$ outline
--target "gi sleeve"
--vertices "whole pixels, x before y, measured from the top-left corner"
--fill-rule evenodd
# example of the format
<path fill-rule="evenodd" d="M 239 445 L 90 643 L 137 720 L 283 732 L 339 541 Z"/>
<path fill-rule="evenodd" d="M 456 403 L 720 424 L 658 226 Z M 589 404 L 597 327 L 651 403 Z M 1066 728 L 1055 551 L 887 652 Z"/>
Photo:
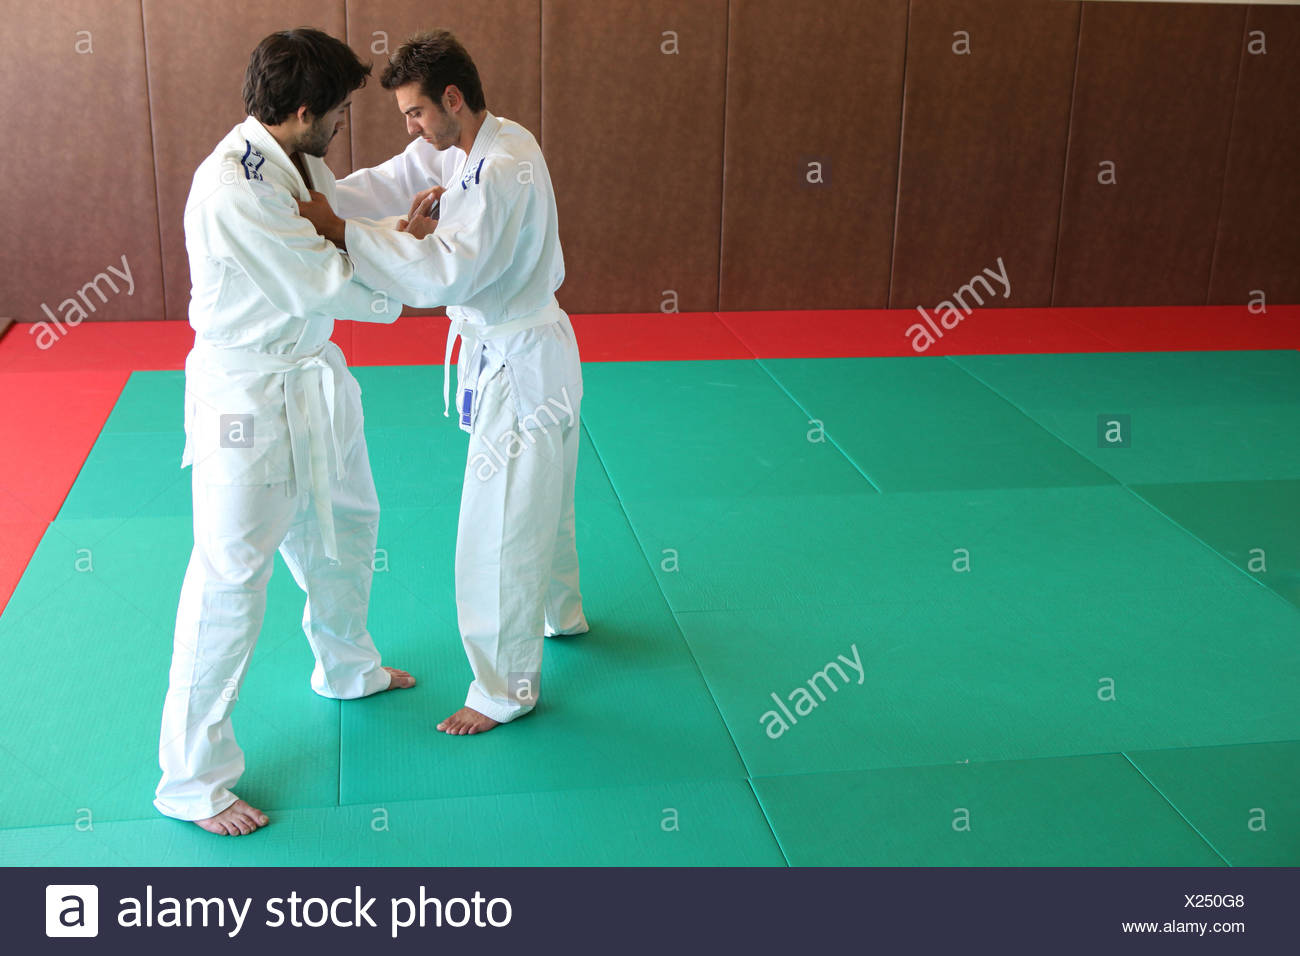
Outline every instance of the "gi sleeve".
<path fill-rule="evenodd" d="M 440 162 L 436 148 L 417 136 L 402 152 L 377 166 L 358 170 L 337 182 L 334 206 L 336 213 L 343 219 L 359 217 L 371 219 L 380 219 L 393 216 L 406 216 L 416 194 L 433 186 L 441 185 Z"/>
<path fill-rule="evenodd" d="M 512 266 L 525 223 L 531 194 L 511 173 L 509 163 L 486 167 L 480 183 L 458 198 L 455 217 L 440 220 L 436 231 L 421 239 L 368 220 L 348 220 L 345 229 L 345 244 L 362 281 L 414 306 L 425 308 L 464 304 L 502 277 Z"/>
<path fill-rule="evenodd" d="M 402 303 L 357 281 L 351 260 L 315 231 L 310 222 L 299 215 L 293 197 L 267 183 L 238 181 L 220 189 L 199 211 L 214 256 L 241 270 L 276 309 L 298 318 L 318 316 L 390 323 L 400 315 Z"/>

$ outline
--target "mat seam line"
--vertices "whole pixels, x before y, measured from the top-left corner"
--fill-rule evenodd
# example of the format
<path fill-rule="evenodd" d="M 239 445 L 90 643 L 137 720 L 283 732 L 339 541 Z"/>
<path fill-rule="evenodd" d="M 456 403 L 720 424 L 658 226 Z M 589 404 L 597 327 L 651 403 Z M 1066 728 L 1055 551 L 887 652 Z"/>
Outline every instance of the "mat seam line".
<path fill-rule="evenodd" d="M 704 685 L 735 754 L 745 772 L 752 791 L 753 770 L 749 765 L 722 710 L 716 694 L 686 637 L 680 621 L 658 577 L 654 572 L 643 542 L 631 520 L 622 497 L 615 486 L 595 438 L 585 422 L 582 426 L 588 438 L 614 493 L 625 524 L 632 535 L 646 568 L 650 573 L 659 594 L 672 619 L 682 644 L 685 648 L 700 679 Z M 762 813 L 775 841 L 777 837 L 766 814 Z M 760 801 L 760 812 L 764 812 Z"/>
<path fill-rule="evenodd" d="M 704 683 L 719 718 L 727 732 L 728 737 L 731 741 L 737 757 L 746 771 L 747 780 L 752 773 L 722 713 L 716 696 L 705 675 L 689 643 L 686 639 L 679 620 L 651 565 L 643 543 L 633 524 L 622 499 L 611 478 L 609 480 L 625 524 L 636 542 L 638 551 L 655 584 L 656 589 L 673 619 L 673 623 L 697 673 Z M 609 473 L 596 441 L 586 424 L 581 425 L 588 438 L 605 474 L 609 479 Z"/>
<path fill-rule="evenodd" d="M 839 444 L 829 431 L 823 428 L 823 433 L 827 439 L 836 450 L 871 486 L 879 494 L 885 493 L 871 478 L 850 454 Z M 797 398 L 793 394 L 765 363 L 766 359 L 756 358 L 755 361 L 786 396 L 794 404 L 805 414 L 809 416 L 809 421 L 823 421 L 812 417 L 809 409 Z"/>
<path fill-rule="evenodd" d="M 757 361 L 759 357 L 755 351 L 742 336 L 740 330 L 727 321 L 726 315 L 733 315 L 737 314 L 720 311 L 714 311 L 714 316 L 719 323 L 745 351 L 749 353 L 748 359 L 739 359 Z M 726 361 L 726 359 L 720 359 L 714 361 Z"/>
<path fill-rule="evenodd" d="M 1270 595 L 1281 601 L 1291 610 L 1300 612 L 1300 608 L 1278 591 L 1232 561 L 1222 552 L 1210 544 L 1194 531 L 1180 523 L 1171 515 L 1161 509 L 1127 485 L 1120 485 L 1148 509 L 1163 518 L 1180 531 L 1192 538 L 1196 543 L 1226 564 L 1233 570 Z M 1207 482 L 1176 482 L 1171 484 L 1181 486 L 1200 484 L 1207 484 Z M 1234 482 L 1244 484 L 1252 484 L 1256 481 Z M 1163 483 L 1141 483 L 1145 485 Z"/>
<path fill-rule="evenodd" d="M 1160 787 L 1155 784 L 1130 756 L 1127 751 L 1121 751 L 1121 754 L 1143 779 L 1193 831 L 1230 869 L 1234 866 L 1201 831 L 1198 827 L 1193 824 L 1182 811 L 1164 792 Z"/>
<path fill-rule="evenodd" d="M 1041 422 L 1009 397 L 957 361 L 958 358 L 970 358 L 979 356 L 956 356 L 944 355 L 944 359 L 967 375 L 972 380 L 1012 408 L 1039 431 L 1084 463 L 1109 478 L 1114 484 L 1123 486 L 1122 482 L 1117 476 L 1088 458 Z M 1054 485 L 1046 487 L 1059 488 L 1088 487 L 1105 487 L 1105 485 Z M 1107 353 L 1084 353 L 1088 354 L 1109 354 Z"/>
<path fill-rule="evenodd" d="M 768 825 L 778 849 L 785 861 L 787 867 L 793 867 L 788 854 L 764 803 L 756 788 L 754 780 L 751 776 L 747 781 L 756 802 L 765 821 Z"/>
<path fill-rule="evenodd" d="M 825 776 L 887 773 L 897 771 L 935 770 L 955 766 L 950 761 L 934 762 L 883 764 L 873 766 L 832 768 L 816 770 L 799 769 L 767 772 L 758 774 L 755 779 L 779 779 L 801 776 Z M 1124 752 L 1109 749 L 1062 752 L 1046 752 L 1017 756 L 973 757 L 968 763 L 956 762 L 961 766 L 973 766 L 1081 759 L 1112 756 Z M 1144 748 L 1142 752 L 1159 753 L 1194 750 L 1211 750 L 1281 744 L 1300 744 L 1300 737 L 1286 736 L 1281 738 L 1260 740 L 1246 740 L 1228 743 L 1161 746 Z"/>
<path fill-rule="evenodd" d="M 677 612 L 667 595 L 659 578 L 654 572 L 642 539 L 638 533 L 622 497 L 619 493 L 593 434 L 584 422 L 583 427 L 613 491 L 625 523 L 637 544 L 638 550 L 672 619 L 681 640 L 701 681 L 704 685 L 735 754 L 745 771 L 747 783 L 770 834 L 785 862 L 787 867 L 791 866 L 789 858 L 766 808 L 758 794 L 754 782 L 754 772 L 742 752 L 735 734 L 721 708 L 717 693 L 709 681 L 686 636 Z"/>
<path fill-rule="evenodd" d="M 1000 398 L 1058 443 L 1063 445 L 1081 459 L 1111 478 L 1114 484 L 1142 504 L 1144 508 L 1158 515 L 1204 548 L 1235 571 L 1280 600 L 1293 610 L 1300 609 L 1279 592 L 1233 562 L 1224 554 L 1167 513 L 1161 510 L 1112 472 L 1089 459 L 1019 405 L 972 371 L 954 360 L 963 356 L 942 356 L 981 385 Z M 1160 484 L 1186 485 L 1191 484 L 1204 484 L 1208 482 L 1138 482 L 1143 485 Z M 1059 485 L 1048 488 L 1075 488 L 1080 487 L 1103 488 L 1107 485 Z M 1195 354 L 1205 354 L 1222 350 L 1191 350 Z M 1190 354 L 1187 352 L 1155 352 L 1146 354 Z M 1252 483 L 1257 481 L 1278 479 L 1253 479 Z"/>

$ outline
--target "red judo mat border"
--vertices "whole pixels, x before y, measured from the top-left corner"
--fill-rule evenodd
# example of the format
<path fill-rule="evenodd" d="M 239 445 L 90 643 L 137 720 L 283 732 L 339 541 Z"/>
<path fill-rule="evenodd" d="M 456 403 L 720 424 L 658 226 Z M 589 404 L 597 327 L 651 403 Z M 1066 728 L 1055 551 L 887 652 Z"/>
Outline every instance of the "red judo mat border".
<path fill-rule="evenodd" d="M 975 309 L 967 313 L 958 308 L 715 313 L 758 359 L 1061 353 L 1300 349 L 1300 305 L 1273 305 L 1262 315 L 1245 306 Z"/>
<path fill-rule="evenodd" d="M 0 612 L 4 608 L 49 524 L 57 514 L 128 379 L 128 370 L 95 370 L 10 372 L 0 374 L 0 446 L 5 449 L 4 465 L 0 467 Z M 35 467 L 21 467 L 24 462 L 35 463 Z"/>
<path fill-rule="evenodd" d="M 583 361 L 648 361 L 1016 354 L 1079 352 L 1300 349 L 1300 305 L 1270 305 L 1264 313 L 1240 306 L 978 309 L 965 312 L 957 308 L 738 312 L 579 314 L 571 316 Z M 173 321 L 88 322 L 61 331 L 18 323 L 0 342 L 0 371 L 162 370 L 182 368 L 194 335 L 187 322 Z M 391 325 L 338 322 L 334 336 L 352 365 L 442 364 L 447 318 L 422 314 L 406 316 Z"/>
<path fill-rule="evenodd" d="M 946 308 L 743 312 L 576 314 L 572 318 L 583 362 L 926 356 L 1087 352 L 1282 349 L 1300 348 L 1300 305 L 1269 305 L 1264 313 L 1246 306 L 966 309 L 945 302 Z M 47 323 L 17 324 L 0 334 L 0 439 L 16 461 L 40 461 L 41 468 L 20 475 L 13 467 L 0 474 L 0 518 L 4 554 L 0 556 L 0 607 L 2 611 L 50 521 L 54 519 L 132 371 L 182 369 L 194 335 L 183 321 L 116 321 L 51 328 Z M 334 337 L 353 366 L 441 364 L 448 320 L 425 312 L 404 317 L 391 325 L 339 322 Z"/>

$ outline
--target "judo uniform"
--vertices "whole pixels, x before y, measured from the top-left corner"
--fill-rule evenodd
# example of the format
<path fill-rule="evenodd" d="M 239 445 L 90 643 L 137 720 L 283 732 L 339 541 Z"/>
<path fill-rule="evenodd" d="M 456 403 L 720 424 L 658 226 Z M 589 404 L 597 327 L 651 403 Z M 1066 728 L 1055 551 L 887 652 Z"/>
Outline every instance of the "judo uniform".
<path fill-rule="evenodd" d="M 299 215 L 295 199 L 308 199 L 308 184 L 271 134 L 251 115 L 225 137 L 194 174 L 183 220 L 192 284 L 189 316 L 196 342 L 186 361 L 185 449 L 182 466 L 192 466 L 194 549 L 182 584 L 160 739 L 161 777 L 154 806 L 168 816 L 191 821 L 212 816 L 236 801 L 231 790 L 246 766 L 230 720 L 263 619 L 267 585 L 277 548 L 307 597 L 302 625 L 316 659 L 310 687 L 325 698 L 355 698 L 387 689 L 391 679 L 365 626 L 379 513 L 362 427 L 360 389 L 337 346 L 329 341 L 335 317 L 392 323 L 401 312 L 401 303 L 358 282 L 351 262 Z M 321 159 L 302 156 L 314 188 L 332 199 L 335 180 Z"/>
<path fill-rule="evenodd" d="M 582 381 L 578 350 L 571 323 L 554 296 L 565 276 L 555 201 L 547 167 L 535 138 L 519 124 L 487 114 L 468 155 L 456 146 L 441 152 L 419 137 L 402 153 L 379 166 L 354 173 L 338 183 L 336 212 L 346 220 L 345 245 L 362 281 L 420 308 L 446 305 L 451 322 L 444 357 L 444 405 L 450 405 L 449 362 L 457 335 L 461 338 L 455 406 L 461 428 L 470 434 L 459 518 L 455 567 L 458 626 L 474 674 L 465 705 L 503 723 L 531 710 L 539 699 L 543 636 L 587 632 L 580 591 L 574 508 Z M 405 216 L 415 193 L 435 185 L 444 186 L 437 230 L 422 240 L 394 230 L 391 217 Z"/>

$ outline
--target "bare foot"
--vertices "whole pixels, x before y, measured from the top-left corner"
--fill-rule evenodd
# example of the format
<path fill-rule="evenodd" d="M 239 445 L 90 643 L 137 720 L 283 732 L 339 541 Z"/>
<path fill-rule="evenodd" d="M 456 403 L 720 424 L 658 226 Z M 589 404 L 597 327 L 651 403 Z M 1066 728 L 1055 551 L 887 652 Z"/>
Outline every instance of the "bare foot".
<path fill-rule="evenodd" d="M 237 799 L 235 803 L 214 816 L 201 820 L 194 821 L 198 826 L 213 834 L 235 836 L 248 834 L 270 822 L 268 817 L 261 811 L 252 807 L 242 799 Z"/>
<path fill-rule="evenodd" d="M 396 689 L 405 689 L 415 686 L 415 680 L 408 672 L 390 667 L 383 667 L 383 669 L 389 672 L 391 676 L 389 690 Z"/>
<path fill-rule="evenodd" d="M 499 726 L 499 722 L 492 719 L 469 707 L 463 707 L 455 713 L 438 724 L 436 729 L 454 735 L 474 734 L 488 731 Z"/>

